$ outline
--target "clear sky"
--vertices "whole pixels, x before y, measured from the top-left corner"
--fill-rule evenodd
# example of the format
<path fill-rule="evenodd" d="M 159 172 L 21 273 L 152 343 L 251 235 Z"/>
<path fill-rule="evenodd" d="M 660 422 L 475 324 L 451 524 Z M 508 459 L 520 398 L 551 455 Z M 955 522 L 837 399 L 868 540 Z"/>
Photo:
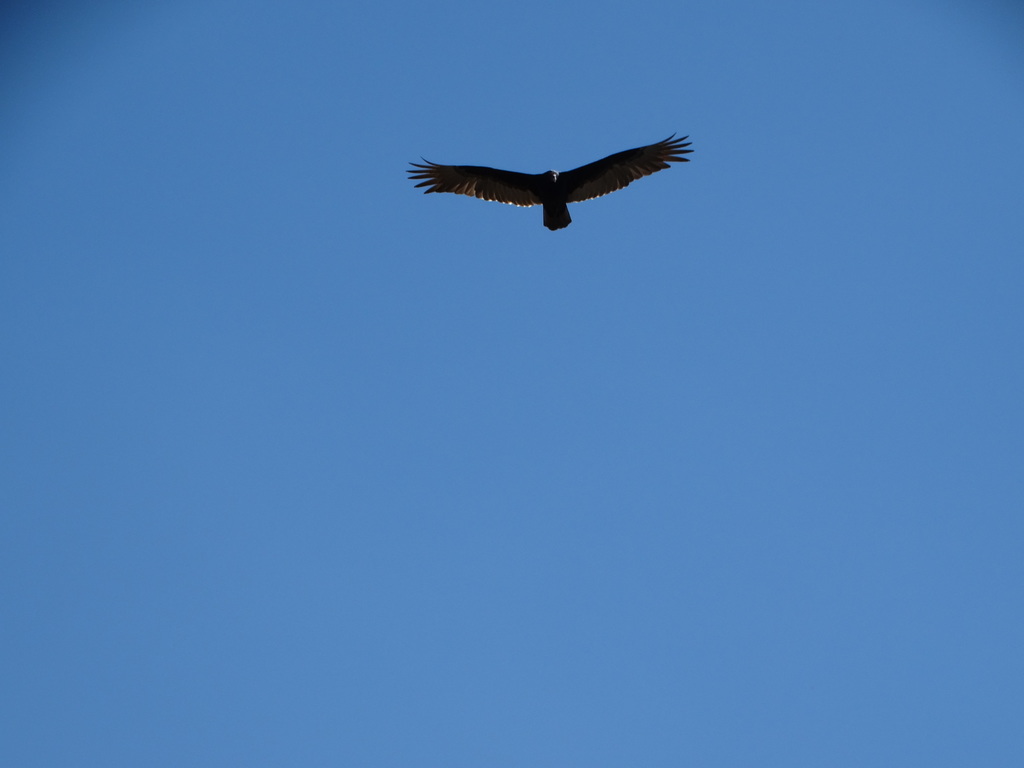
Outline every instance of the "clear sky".
<path fill-rule="evenodd" d="M 1024 766 L 1024 8 L 980 0 L 515 2 L 337 2 L 209 0 L 134 4 L 9 3 L 0 23 L 0 766 L 35 767 L 357 766 L 363 768 Z M 675 133 L 692 136 L 693 160 L 571 209 L 574 224 L 559 233 L 543 229 L 540 211 L 415 190 L 403 170 L 418 159 L 528 171 L 565 170 Z"/>

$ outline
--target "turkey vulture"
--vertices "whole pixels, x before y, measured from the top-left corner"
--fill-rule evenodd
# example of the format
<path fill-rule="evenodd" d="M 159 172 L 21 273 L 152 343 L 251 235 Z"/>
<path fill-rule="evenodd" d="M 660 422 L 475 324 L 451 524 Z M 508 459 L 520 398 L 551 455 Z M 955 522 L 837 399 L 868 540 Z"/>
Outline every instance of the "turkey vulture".
<path fill-rule="evenodd" d="M 446 166 L 423 160 L 424 164 L 411 163 L 410 179 L 419 181 L 416 187 L 427 187 L 424 193 L 449 192 L 520 206 L 543 205 L 543 225 L 551 230 L 563 229 L 572 223 L 566 203 L 575 203 L 602 196 L 625 187 L 633 181 L 668 167 L 670 162 L 687 162 L 685 155 L 692 152 L 686 136 L 675 140 L 674 135 L 661 142 L 617 153 L 564 173 L 554 171 L 538 174 L 527 174 L 478 166 Z"/>

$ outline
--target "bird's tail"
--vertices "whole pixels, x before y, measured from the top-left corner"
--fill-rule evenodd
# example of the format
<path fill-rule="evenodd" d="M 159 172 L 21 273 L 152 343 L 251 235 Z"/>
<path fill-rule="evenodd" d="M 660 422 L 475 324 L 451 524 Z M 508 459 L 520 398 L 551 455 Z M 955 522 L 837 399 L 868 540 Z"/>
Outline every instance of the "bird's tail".
<path fill-rule="evenodd" d="M 558 204 L 544 205 L 543 212 L 543 220 L 544 226 L 551 230 L 557 230 L 569 226 L 571 220 L 567 206 L 565 203 Z"/>

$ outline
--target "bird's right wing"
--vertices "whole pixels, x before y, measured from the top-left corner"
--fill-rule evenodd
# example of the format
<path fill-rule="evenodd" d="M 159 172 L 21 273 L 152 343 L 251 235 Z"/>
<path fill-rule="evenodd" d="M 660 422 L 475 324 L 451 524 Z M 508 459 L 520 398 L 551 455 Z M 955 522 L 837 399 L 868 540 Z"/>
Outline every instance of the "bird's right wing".
<path fill-rule="evenodd" d="M 447 192 L 472 196 L 482 199 L 526 207 L 540 204 L 541 200 L 532 189 L 535 179 L 533 175 L 476 166 L 447 166 L 424 161 L 424 164 L 411 163 L 412 168 L 407 171 L 411 179 L 420 181 L 415 187 L 427 187 L 424 193 Z"/>

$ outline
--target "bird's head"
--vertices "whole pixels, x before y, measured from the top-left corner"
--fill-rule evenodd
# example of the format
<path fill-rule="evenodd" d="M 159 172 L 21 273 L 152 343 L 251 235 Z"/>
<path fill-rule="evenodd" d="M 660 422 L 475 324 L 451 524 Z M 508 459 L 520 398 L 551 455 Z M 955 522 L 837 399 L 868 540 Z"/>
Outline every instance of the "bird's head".
<path fill-rule="evenodd" d="M 558 182 L 559 172 L 553 170 L 549 170 L 545 175 L 553 182 Z"/>

